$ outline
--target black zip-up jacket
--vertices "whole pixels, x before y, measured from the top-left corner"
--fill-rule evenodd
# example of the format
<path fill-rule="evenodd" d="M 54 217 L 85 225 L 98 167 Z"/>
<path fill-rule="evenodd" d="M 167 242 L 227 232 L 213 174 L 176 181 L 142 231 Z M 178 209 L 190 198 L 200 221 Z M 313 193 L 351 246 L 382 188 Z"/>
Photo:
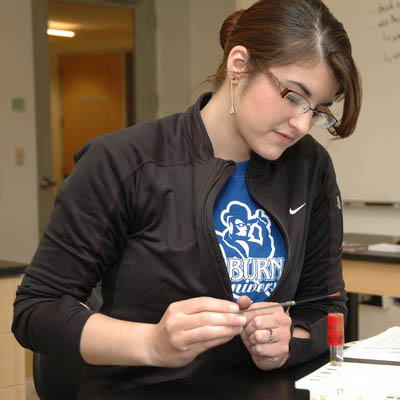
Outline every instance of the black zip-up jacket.
<path fill-rule="evenodd" d="M 129 128 L 96 138 L 83 147 L 76 155 L 77 164 L 57 195 L 54 212 L 36 253 L 17 292 L 14 308 L 13 332 L 20 343 L 34 351 L 82 360 L 79 350 L 80 337 L 84 324 L 92 313 L 80 304 L 88 298 L 93 287 L 102 279 L 103 304 L 101 312 L 117 319 L 157 324 L 170 303 L 194 297 L 203 296 L 232 300 L 231 284 L 213 227 L 213 205 L 220 190 L 235 168 L 235 162 L 215 158 L 211 144 L 200 115 L 200 110 L 211 96 L 206 93 L 186 112 Z M 297 364 L 315 357 L 327 349 L 327 332 L 326 315 L 329 311 L 346 313 L 341 265 L 342 220 L 341 201 L 331 160 L 326 150 L 307 134 L 302 140 L 286 150 L 277 161 L 268 161 L 254 154 L 249 164 L 246 180 L 249 194 L 276 222 L 282 232 L 287 247 L 287 261 L 281 278 L 269 301 L 280 302 L 292 299 L 299 300 L 340 291 L 340 297 L 294 307 L 290 311 L 293 323 L 311 331 L 311 339 L 292 339 L 290 343 L 290 359 L 286 366 Z M 236 338 L 227 344 L 207 351 L 186 367 L 178 368 L 92 366 L 86 380 L 91 387 L 123 384 L 138 385 L 158 382 L 250 362 L 250 358 L 240 338 Z"/>

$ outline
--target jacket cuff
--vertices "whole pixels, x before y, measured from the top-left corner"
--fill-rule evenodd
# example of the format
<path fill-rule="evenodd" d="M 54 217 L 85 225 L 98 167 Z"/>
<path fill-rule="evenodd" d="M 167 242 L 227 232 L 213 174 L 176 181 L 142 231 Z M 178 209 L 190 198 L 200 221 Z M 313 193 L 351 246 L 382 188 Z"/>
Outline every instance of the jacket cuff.
<path fill-rule="evenodd" d="M 313 359 L 328 350 L 327 333 L 327 320 L 324 316 L 310 325 L 307 324 L 303 321 L 294 319 L 292 322 L 291 331 L 292 336 L 289 345 L 289 352 L 290 356 L 288 360 L 281 368 L 282 369 L 303 363 Z M 310 332 L 310 338 L 301 338 L 293 337 L 293 331 L 295 326 L 302 327 Z"/>

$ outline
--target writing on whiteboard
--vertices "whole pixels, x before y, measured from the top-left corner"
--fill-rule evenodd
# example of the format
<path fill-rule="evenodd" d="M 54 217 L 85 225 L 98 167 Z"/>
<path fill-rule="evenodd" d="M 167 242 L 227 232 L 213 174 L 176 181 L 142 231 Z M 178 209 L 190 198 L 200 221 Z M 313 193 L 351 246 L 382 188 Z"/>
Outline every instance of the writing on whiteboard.
<path fill-rule="evenodd" d="M 376 16 L 376 27 L 379 31 L 384 45 L 383 56 L 385 62 L 390 63 L 400 61 L 400 0 L 388 0 L 377 2 L 376 8 L 371 13 Z"/>

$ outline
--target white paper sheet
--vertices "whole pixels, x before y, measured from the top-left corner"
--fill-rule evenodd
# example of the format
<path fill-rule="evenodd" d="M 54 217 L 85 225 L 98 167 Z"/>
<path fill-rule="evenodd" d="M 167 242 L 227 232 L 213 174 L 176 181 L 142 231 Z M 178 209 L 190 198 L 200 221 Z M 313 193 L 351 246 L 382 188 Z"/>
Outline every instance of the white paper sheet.
<path fill-rule="evenodd" d="M 379 334 L 370 338 L 357 342 L 350 347 L 344 350 L 344 358 L 365 359 L 372 360 L 391 361 L 400 362 L 400 326 L 394 326 Z M 400 372 L 399 374 L 399 380 L 400 378 Z"/>
<path fill-rule="evenodd" d="M 341 367 L 333 366 L 329 363 L 303 378 L 294 383 L 297 389 L 305 389 L 310 391 L 310 400 L 377 400 L 400 399 L 400 366 L 345 362 Z"/>

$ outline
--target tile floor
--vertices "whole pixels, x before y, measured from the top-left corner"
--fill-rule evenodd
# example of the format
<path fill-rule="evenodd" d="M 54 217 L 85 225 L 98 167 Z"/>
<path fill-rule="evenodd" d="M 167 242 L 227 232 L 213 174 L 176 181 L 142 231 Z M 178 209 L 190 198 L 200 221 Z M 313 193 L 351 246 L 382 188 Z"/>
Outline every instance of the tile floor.
<path fill-rule="evenodd" d="M 391 298 L 385 298 L 385 300 L 382 307 L 364 304 L 359 304 L 359 338 L 364 339 L 375 335 L 385 330 L 391 326 L 400 325 L 400 304 L 393 302 Z M 27 380 L 27 400 L 39 400 L 39 399 L 35 391 L 32 379 Z"/>

